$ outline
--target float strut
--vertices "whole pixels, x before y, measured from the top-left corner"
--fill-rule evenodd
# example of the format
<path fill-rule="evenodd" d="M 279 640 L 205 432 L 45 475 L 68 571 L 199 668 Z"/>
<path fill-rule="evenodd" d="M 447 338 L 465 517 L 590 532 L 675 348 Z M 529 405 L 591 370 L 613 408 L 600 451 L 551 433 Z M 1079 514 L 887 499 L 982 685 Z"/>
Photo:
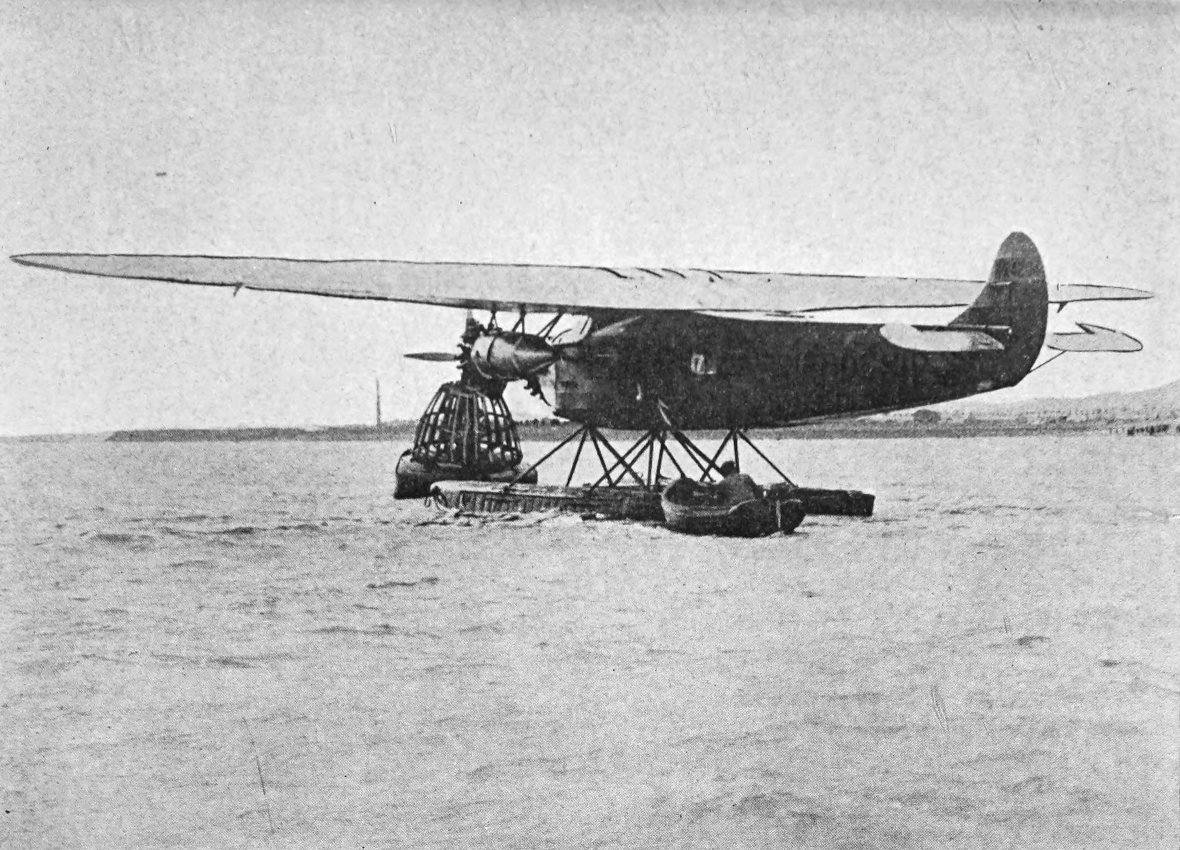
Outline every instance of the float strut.
<path fill-rule="evenodd" d="M 525 470 L 513 478 L 509 483 L 505 485 L 504 490 L 506 491 L 528 474 L 536 469 L 545 461 L 575 438 L 581 435 L 584 441 L 586 429 L 590 426 L 583 426 L 562 440 L 556 446 Z"/>
<path fill-rule="evenodd" d="M 605 473 L 607 470 L 607 466 L 599 444 L 599 438 L 596 429 L 594 429 L 590 426 L 586 426 L 601 466 Z"/>
<path fill-rule="evenodd" d="M 793 481 L 758 448 L 742 430 L 738 429 L 734 432 L 760 457 L 792 487 L 797 486 Z M 737 442 L 735 438 L 734 444 L 735 448 L 735 459 L 737 452 Z"/>
<path fill-rule="evenodd" d="M 675 468 L 682 478 L 686 478 L 687 476 L 684 470 L 679 463 L 674 454 L 666 445 L 667 433 L 661 433 L 660 438 L 662 455 L 661 458 L 665 455 Z"/>
<path fill-rule="evenodd" d="M 717 466 L 717 462 L 730 440 L 734 440 L 734 448 L 735 466 L 738 466 L 737 447 L 737 442 L 735 434 L 735 429 L 731 429 L 726 435 L 713 457 L 709 462 L 709 467 L 702 474 L 700 481 L 705 481 L 711 469 L 716 469 L 720 471 Z"/>
<path fill-rule="evenodd" d="M 570 468 L 569 474 L 566 481 L 565 486 L 569 487 L 575 474 L 582 450 L 586 441 L 587 433 L 585 428 L 579 429 L 581 436 L 575 455 Z"/>
<path fill-rule="evenodd" d="M 646 485 L 634 470 L 614 448 L 606 438 L 597 433 L 597 429 L 592 427 L 592 436 L 597 435 L 603 444 L 615 459 L 616 463 L 608 469 L 604 462 L 604 475 L 589 488 L 593 491 L 604 479 L 609 482 L 611 473 L 615 467 L 622 465 L 627 473 L 631 475 L 642 488 L 646 489 Z"/>
<path fill-rule="evenodd" d="M 627 449 L 609 469 L 597 480 L 591 485 L 591 489 L 596 488 L 605 481 L 608 486 L 617 486 L 622 480 L 624 472 L 628 472 L 645 488 L 650 485 L 650 478 L 652 458 L 652 449 L 655 439 L 654 431 L 649 431 Z M 648 475 L 649 481 L 646 485 L 640 478 L 634 467 L 644 455 L 645 450 L 648 454 Z M 612 478 L 611 474 L 622 465 L 623 468 L 617 481 Z M 634 458 L 630 457 L 634 452 Z"/>
<path fill-rule="evenodd" d="M 707 475 L 711 461 L 707 455 L 689 438 L 678 430 L 673 430 L 669 433 L 682 445 L 688 455 L 701 471 Z"/>

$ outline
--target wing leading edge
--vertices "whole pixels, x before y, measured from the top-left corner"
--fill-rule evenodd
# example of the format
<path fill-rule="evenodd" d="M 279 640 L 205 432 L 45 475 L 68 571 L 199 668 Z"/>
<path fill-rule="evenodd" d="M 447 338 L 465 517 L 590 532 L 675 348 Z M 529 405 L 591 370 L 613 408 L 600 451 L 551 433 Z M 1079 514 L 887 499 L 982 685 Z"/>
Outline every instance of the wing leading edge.
<path fill-rule="evenodd" d="M 38 253 L 12 256 L 21 265 L 95 276 L 309 294 L 332 297 L 403 302 L 507 312 L 577 312 L 590 310 L 807 314 L 831 310 L 968 306 L 983 288 L 985 281 L 929 278 L 841 276 L 691 269 L 448 263 L 377 260 L 309 260 L 255 257 Z M 1065 285 L 1050 291 L 1050 303 L 1062 304 L 1085 300 L 1127 300 L 1153 297 L 1148 292 L 1120 287 Z"/>

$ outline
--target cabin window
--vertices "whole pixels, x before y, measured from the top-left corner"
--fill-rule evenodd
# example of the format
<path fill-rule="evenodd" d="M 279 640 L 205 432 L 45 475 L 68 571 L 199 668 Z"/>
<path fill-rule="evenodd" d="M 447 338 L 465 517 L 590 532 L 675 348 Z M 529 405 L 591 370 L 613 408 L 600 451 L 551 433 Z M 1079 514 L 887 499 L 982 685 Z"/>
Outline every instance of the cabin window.
<path fill-rule="evenodd" d="M 690 362 L 690 370 L 694 375 L 703 376 L 713 375 L 717 374 L 718 369 L 717 364 L 717 359 L 712 353 L 706 353 L 694 352 L 691 357 Z"/>

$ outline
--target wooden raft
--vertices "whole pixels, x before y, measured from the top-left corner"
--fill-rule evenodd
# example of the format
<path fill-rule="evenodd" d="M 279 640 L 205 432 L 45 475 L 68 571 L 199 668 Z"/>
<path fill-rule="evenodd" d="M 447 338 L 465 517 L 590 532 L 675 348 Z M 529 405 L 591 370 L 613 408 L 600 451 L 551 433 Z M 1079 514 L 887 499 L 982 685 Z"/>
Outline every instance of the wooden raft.
<path fill-rule="evenodd" d="M 481 513 L 521 513 L 543 511 L 556 511 L 581 514 L 592 514 L 611 519 L 663 520 L 660 496 L 637 487 L 594 488 L 520 484 L 512 486 L 491 482 L 439 482 L 431 487 L 431 496 L 438 507 Z"/>
<path fill-rule="evenodd" d="M 490 514 L 559 511 L 583 515 L 590 514 L 609 519 L 627 519 L 651 521 L 664 521 L 660 494 L 646 491 L 638 487 L 623 486 L 594 488 L 520 484 L 509 487 L 501 483 L 448 481 L 434 484 L 429 495 L 440 508 Z M 807 515 L 834 515 L 868 517 L 873 514 L 874 498 L 871 494 L 855 491 L 791 487 L 787 485 L 774 485 L 766 489 L 768 498 L 799 501 Z"/>

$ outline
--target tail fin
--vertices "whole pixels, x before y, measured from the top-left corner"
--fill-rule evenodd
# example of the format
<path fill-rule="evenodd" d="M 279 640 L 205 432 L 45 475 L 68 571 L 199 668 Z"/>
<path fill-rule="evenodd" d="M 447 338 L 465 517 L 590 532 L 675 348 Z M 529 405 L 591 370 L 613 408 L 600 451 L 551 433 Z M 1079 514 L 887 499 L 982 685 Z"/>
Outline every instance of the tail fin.
<path fill-rule="evenodd" d="M 1034 365 L 1044 342 L 1048 311 L 1048 289 L 1043 264 L 1037 248 L 1028 236 L 1015 231 L 1005 239 L 998 252 L 987 284 L 974 303 L 951 322 L 951 326 L 972 326 L 1005 327 L 1009 329 L 1000 339 L 1005 348 L 1005 365 L 997 376 L 998 386 L 1010 386 L 1019 382 Z"/>

